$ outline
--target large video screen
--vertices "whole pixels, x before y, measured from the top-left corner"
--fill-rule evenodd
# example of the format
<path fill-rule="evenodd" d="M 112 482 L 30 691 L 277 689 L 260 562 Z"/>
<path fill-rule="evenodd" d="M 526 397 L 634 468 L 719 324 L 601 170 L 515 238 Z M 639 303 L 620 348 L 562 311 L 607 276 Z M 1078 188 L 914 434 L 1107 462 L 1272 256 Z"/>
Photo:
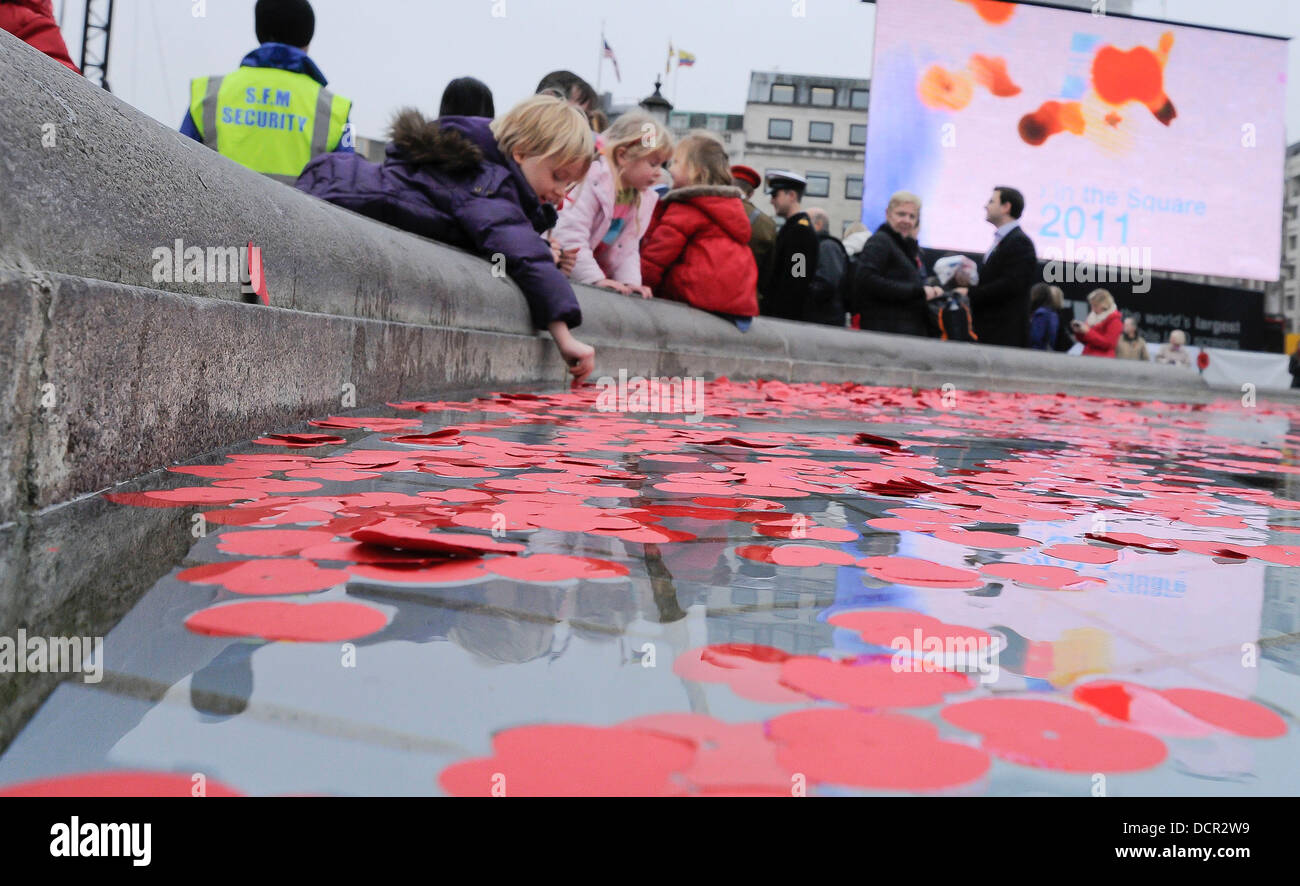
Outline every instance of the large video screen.
<path fill-rule="evenodd" d="M 994 185 L 1016 187 L 1027 202 L 1021 222 L 1043 258 L 1128 264 L 1163 270 L 1276 281 L 1279 275 L 1285 147 L 1286 44 L 1284 40 L 1056 8 L 979 0 L 878 0 L 864 185 L 863 222 L 873 229 L 882 221 L 890 194 L 903 189 L 922 197 L 921 245 L 983 254 L 991 245 L 993 232 L 983 210 Z"/>

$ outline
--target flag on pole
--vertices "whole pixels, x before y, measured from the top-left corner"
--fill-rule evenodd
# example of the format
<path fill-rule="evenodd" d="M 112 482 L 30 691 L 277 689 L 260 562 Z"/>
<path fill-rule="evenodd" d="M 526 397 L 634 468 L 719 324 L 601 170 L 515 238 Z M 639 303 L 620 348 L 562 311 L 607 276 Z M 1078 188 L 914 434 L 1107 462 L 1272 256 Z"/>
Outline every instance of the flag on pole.
<path fill-rule="evenodd" d="M 618 83 L 621 83 L 621 75 L 616 57 L 614 52 L 606 40 L 602 36 L 603 48 L 603 57 L 610 59 L 613 65 Z"/>
<path fill-rule="evenodd" d="M 680 50 L 677 52 L 678 66 L 693 66 L 697 58 L 691 53 Z"/>
<path fill-rule="evenodd" d="M 674 54 L 673 45 L 672 47 L 671 40 L 668 49 L 668 54 L 665 67 L 665 75 L 671 73 L 671 64 Z"/>

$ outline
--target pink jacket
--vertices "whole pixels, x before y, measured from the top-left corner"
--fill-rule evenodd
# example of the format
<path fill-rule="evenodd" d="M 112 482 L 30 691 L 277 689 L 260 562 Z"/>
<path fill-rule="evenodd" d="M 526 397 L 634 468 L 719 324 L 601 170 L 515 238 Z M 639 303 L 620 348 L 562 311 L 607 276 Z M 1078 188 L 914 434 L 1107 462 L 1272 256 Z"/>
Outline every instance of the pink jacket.
<path fill-rule="evenodd" d="M 605 257 L 604 265 L 597 263 L 594 251 L 608 232 L 613 218 L 615 195 L 614 174 L 603 155 L 591 167 L 586 177 L 577 190 L 576 200 L 561 211 L 552 237 L 565 249 L 578 247 L 579 251 L 571 277 L 574 282 L 591 283 L 607 278 L 637 286 L 641 285 L 640 240 L 648 230 L 659 196 L 652 188 L 641 192 L 639 210 Z"/>

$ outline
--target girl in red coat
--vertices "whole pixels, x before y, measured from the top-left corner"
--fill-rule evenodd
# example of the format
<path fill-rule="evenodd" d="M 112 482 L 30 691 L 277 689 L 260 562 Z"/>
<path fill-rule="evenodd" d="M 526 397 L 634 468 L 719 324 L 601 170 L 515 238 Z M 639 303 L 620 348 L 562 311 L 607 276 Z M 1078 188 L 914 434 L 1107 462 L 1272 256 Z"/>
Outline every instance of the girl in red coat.
<path fill-rule="evenodd" d="M 744 332 L 757 314 L 757 270 L 749 244 L 751 226 L 742 204 L 742 191 L 732 186 L 729 159 L 723 145 L 711 136 L 693 133 L 681 141 L 674 153 L 670 170 L 674 186 L 658 205 L 641 248 L 642 283 L 651 288 L 656 296 L 684 302 L 728 318 Z"/>
<path fill-rule="evenodd" d="M 1085 322 L 1073 321 L 1071 327 L 1077 341 L 1084 344 L 1083 356 L 1115 357 L 1117 343 L 1123 329 L 1123 320 L 1110 293 L 1103 289 L 1096 289 L 1087 297 L 1092 311 Z"/>

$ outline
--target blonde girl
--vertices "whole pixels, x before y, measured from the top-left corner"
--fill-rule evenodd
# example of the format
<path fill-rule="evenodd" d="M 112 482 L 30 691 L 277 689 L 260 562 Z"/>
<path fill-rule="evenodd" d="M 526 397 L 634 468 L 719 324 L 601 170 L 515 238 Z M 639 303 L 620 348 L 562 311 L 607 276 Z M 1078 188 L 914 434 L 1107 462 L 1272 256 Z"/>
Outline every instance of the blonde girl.
<path fill-rule="evenodd" d="M 618 292 L 650 297 L 650 289 L 642 285 L 640 262 L 640 241 L 648 229 L 658 198 L 655 188 L 663 166 L 673 155 L 672 137 L 662 125 L 644 113 L 630 112 L 619 116 L 602 134 L 603 145 L 574 201 L 561 212 L 553 237 L 561 249 L 578 249 L 571 276 L 574 281 L 596 285 Z"/>

